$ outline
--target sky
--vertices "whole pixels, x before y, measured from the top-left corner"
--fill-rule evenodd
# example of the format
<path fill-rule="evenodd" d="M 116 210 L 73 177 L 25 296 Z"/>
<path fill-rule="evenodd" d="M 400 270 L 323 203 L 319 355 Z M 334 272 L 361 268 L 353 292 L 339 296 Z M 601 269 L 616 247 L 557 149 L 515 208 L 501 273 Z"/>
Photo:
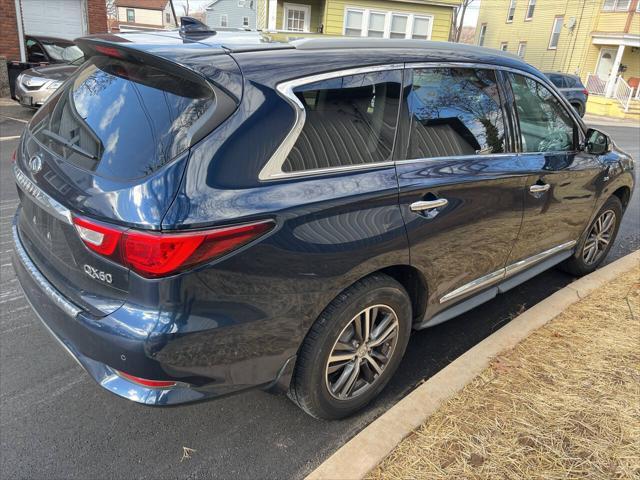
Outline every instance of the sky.
<path fill-rule="evenodd" d="M 479 10 L 481 0 L 475 0 L 466 10 L 464 25 L 467 26 L 475 26 L 477 21 Z M 213 0 L 191 0 L 189 1 L 191 12 L 203 9 Z M 182 5 L 187 2 L 184 0 L 173 0 L 176 12 L 180 16 L 183 12 Z"/>

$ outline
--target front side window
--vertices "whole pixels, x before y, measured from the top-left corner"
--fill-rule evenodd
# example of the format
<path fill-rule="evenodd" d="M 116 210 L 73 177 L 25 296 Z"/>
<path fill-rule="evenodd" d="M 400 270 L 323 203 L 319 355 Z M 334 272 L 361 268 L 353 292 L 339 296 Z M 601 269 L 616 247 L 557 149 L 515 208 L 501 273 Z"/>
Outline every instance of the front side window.
<path fill-rule="evenodd" d="M 136 22 L 135 21 L 135 10 L 133 9 L 126 9 L 127 21 L 127 22 L 132 23 Z"/>
<path fill-rule="evenodd" d="M 342 77 L 309 84 L 297 88 L 293 91 L 304 107 L 306 117 L 302 131 L 282 167 L 283 172 L 290 172 L 377 163 L 391 160 L 401 88 L 402 74 L 401 70 L 390 70 Z"/>
<path fill-rule="evenodd" d="M 516 108 L 520 127 L 522 146 L 524 152 L 557 152 L 574 150 L 577 133 L 576 127 L 570 115 L 561 103 L 551 92 L 548 88 L 531 78 L 515 74 L 509 74 L 510 82 L 514 95 Z"/>
<path fill-rule="evenodd" d="M 516 0 L 511 0 L 510 3 L 507 16 L 507 20 L 505 20 L 509 23 L 513 21 L 515 14 L 516 4 Z"/>
<path fill-rule="evenodd" d="M 484 44 L 486 33 L 487 28 L 487 24 L 482 24 L 480 28 L 480 30 L 478 40 L 478 44 L 479 46 L 483 46 Z"/>
<path fill-rule="evenodd" d="M 407 109 L 410 114 L 407 159 L 418 159 L 422 158 L 493 154 L 505 152 L 505 134 L 504 119 L 494 70 L 476 70 L 468 68 L 425 68 L 413 70 L 413 80 L 411 90 L 407 98 Z"/>
<path fill-rule="evenodd" d="M 525 18 L 525 20 L 529 20 L 533 18 L 535 8 L 536 4 L 536 0 L 529 0 L 529 1 Z"/>
<path fill-rule="evenodd" d="M 285 2 L 284 7 L 284 14 L 285 18 L 284 22 L 285 26 L 285 30 L 293 32 L 309 32 L 310 7 L 306 5 L 286 4 Z"/>
<path fill-rule="evenodd" d="M 556 49 L 558 45 L 561 32 L 563 24 L 563 17 L 556 17 L 553 24 L 550 40 L 548 48 L 551 49 Z"/>

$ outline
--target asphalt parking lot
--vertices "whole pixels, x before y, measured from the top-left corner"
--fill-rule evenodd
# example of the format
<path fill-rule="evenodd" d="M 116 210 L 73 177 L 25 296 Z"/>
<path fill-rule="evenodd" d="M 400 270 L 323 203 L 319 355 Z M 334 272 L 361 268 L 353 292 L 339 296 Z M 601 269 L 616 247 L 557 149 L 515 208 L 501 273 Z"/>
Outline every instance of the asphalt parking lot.
<path fill-rule="evenodd" d="M 348 420 L 332 422 L 314 420 L 303 413 L 284 396 L 255 391 L 215 401 L 171 408 L 144 407 L 116 397 L 100 389 L 48 334 L 33 314 L 21 294 L 10 263 L 12 250 L 10 224 L 17 202 L 11 171 L 11 155 L 30 112 L 5 101 L 0 109 L 0 478 L 74 478 L 83 479 L 114 478 L 223 478 L 228 479 L 301 478 L 342 444 L 424 379 L 429 377 L 519 313 L 570 282 L 573 278 L 557 270 L 547 272 L 463 316 L 434 328 L 415 333 L 399 371 L 380 399 L 365 412 Z M 637 188 L 607 262 L 640 248 L 640 205 Z M 640 159 L 640 129 L 624 126 L 602 125 L 621 147 Z M 191 458 L 183 459 L 183 446 L 192 449 Z"/>

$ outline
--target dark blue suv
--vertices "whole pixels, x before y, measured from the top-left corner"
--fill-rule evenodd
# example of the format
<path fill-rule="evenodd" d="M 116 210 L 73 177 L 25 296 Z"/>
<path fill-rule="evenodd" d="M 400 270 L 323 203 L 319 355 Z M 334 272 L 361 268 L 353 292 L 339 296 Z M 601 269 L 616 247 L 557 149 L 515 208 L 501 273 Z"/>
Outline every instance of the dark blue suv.
<path fill-rule="evenodd" d="M 51 332 L 101 386 L 120 396 L 149 405 L 165 405 L 221 396 L 249 388 L 282 389 L 310 415 L 335 419 L 355 412 L 378 394 L 399 365 L 412 330 L 438 325 L 557 264 L 579 276 L 595 269 L 611 247 L 633 187 L 633 161 L 603 133 L 586 128 L 577 114 L 543 74 L 516 58 L 483 48 L 413 40 L 319 39 L 283 44 L 262 43 L 240 35 L 200 35 L 197 39 L 171 32 L 95 36 L 77 40 L 88 60 L 33 117 L 20 142 L 14 169 L 21 203 L 14 222 L 15 269 L 29 302 Z"/>

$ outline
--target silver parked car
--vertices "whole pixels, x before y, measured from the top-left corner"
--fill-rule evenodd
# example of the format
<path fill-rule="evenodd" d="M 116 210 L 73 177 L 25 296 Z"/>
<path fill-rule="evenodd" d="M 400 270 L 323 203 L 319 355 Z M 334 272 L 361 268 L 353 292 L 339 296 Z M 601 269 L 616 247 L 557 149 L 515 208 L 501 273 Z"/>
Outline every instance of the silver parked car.
<path fill-rule="evenodd" d="M 31 68 L 26 70 L 17 77 L 15 85 L 15 97 L 23 106 L 36 108 L 42 106 L 46 101 L 64 82 L 68 78 L 73 74 L 84 61 L 84 57 L 81 57 L 68 64 L 62 64 Z"/>

